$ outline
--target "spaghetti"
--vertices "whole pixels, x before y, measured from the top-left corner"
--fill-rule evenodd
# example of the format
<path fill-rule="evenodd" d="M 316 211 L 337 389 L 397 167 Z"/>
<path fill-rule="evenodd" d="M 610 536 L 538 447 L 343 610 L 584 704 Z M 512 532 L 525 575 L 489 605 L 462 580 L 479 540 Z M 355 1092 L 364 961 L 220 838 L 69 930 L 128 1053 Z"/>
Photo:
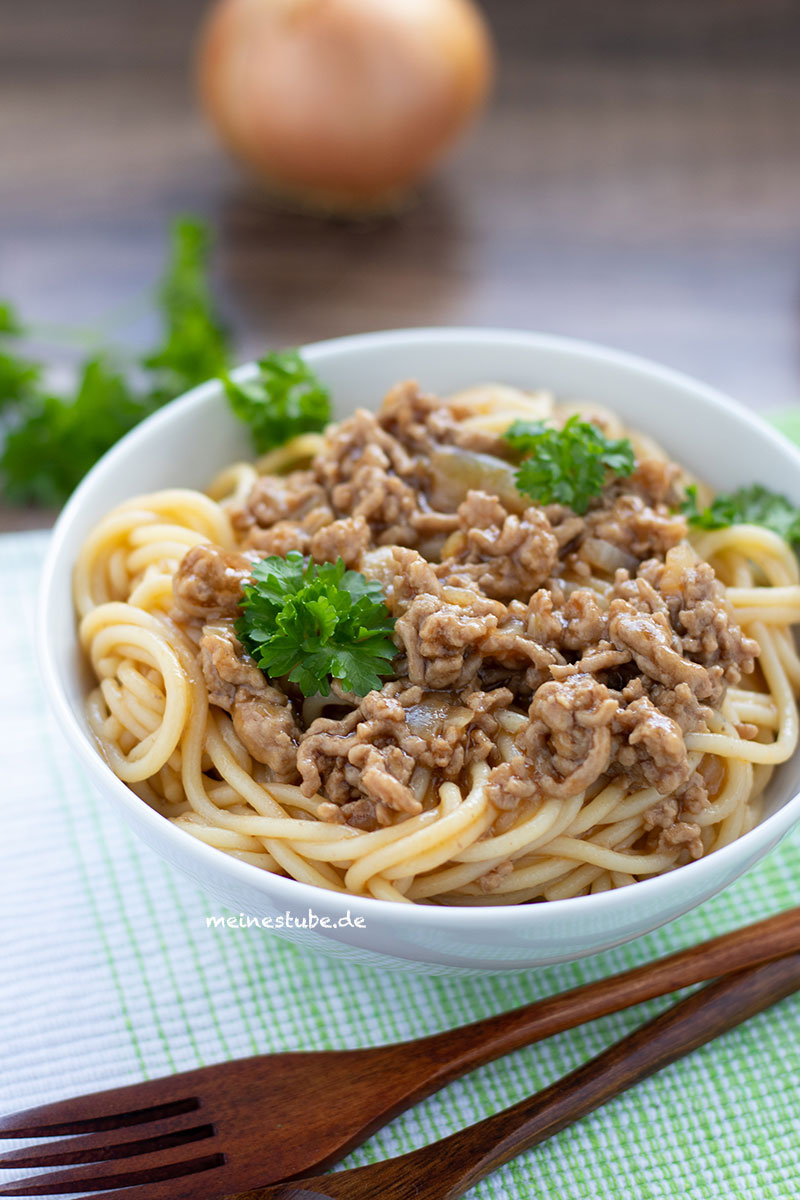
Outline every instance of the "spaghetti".
<path fill-rule="evenodd" d="M 306 434 L 254 464 L 235 464 L 214 480 L 207 494 L 175 488 L 132 499 L 114 509 L 89 533 L 75 567 L 74 590 L 82 645 L 98 682 L 88 699 L 88 720 L 109 767 L 145 801 L 191 835 L 241 860 L 319 887 L 396 901 L 475 905 L 558 899 L 625 886 L 724 847 L 756 824 L 770 775 L 797 747 L 800 667 L 790 628 L 800 620 L 800 576 L 791 548 L 771 531 L 747 524 L 691 535 L 670 509 L 669 489 L 678 475 L 659 448 L 603 410 L 583 405 L 580 412 L 615 436 L 630 436 L 638 463 L 631 481 L 614 480 L 585 516 L 524 501 L 513 489 L 498 438 L 516 417 L 563 422 L 571 410 L 554 406 L 550 396 L 492 385 L 436 401 L 407 385 L 391 393 L 377 417 L 362 412 L 321 436 Z M 398 629 L 397 677 L 369 699 L 334 693 L 304 700 L 286 682 L 237 684 L 254 667 L 235 640 L 225 614 L 182 611 L 175 584 L 190 552 L 261 555 L 294 549 L 330 560 L 356 530 L 349 563 L 384 584 Z M 407 583 L 424 569 L 432 573 L 429 613 L 450 614 L 437 657 L 426 651 L 423 623 L 414 617 L 421 593 Z M 279 714 L 292 753 L 281 768 L 251 740 L 251 718 L 262 711 Z M 685 679 L 712 678 L 714 691 L 694 695 L 663 671 L 669 648 L 681 647 Z M 209 679 L 211 635 L 236 654 L 240 675 Z M 700 599 L 686 599 L 686 578 L 700 578 L 697 564 L 710 564 L 717 579 Z M 708 654 L 709 629 L 740 652 L 738 664 Z M 650 622 L 648 637 L 665 640 L 651 663 L 630 631 Z M 603 627 L 582 646 L 564 630 L 586 628 L 590 617 Z M 454 650 L 452 631 L 457 626 L 468 641 Z M 357 733 L 379 728 L 372 746 Z M 387 735 L 388 712 L 400 733 Z"/>

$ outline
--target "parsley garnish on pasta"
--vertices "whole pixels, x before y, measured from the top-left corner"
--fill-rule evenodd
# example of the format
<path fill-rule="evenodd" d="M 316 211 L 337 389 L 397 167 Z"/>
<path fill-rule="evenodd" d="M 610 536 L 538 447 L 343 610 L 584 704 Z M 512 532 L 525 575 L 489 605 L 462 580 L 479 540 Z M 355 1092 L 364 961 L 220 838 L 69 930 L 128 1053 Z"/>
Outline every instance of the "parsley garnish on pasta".
<path fill-rule="evenodd" d="M 259 667 L 272 678 L 285 678 L 297 684 L 305 696 L 330 694 L 330 679 L 339 680 L 346 691 L 362 696 L 382 686 L 381 676 L 392 675 L 392 660 L 398 652 L 390 636 L 395 626 L 383 601 L 380 585 L 356 571 L 346 569 L 341 558 L 335 563 L 307 563 L 299 552 L 293 550 L 285 557 L 271 556 L 254 565 L 252 583 L 243 588 L 242 614 L 236 625 L 236 633 Z"/>
<path fill-rule="evenodd" d="M 635 459 L 632 443 L 627 439 L 609 440 L 595 425 L 583 420 L 577 414 L 570 417 L 561 430 L 538 422 L 514 421 L 502 436 L 510 445 L 525 456 L 515 475 L 517 489 L 541 504 L 561 503 L 579 514 L 586 512 L 593 497 L 601 492 L 610 471 L 617 475 L 628 476 L 634 471 Z"/>
<path fill-rule="evenodd" d="M 226 392 L 235 415 L 250 426 L 256 450 L 262 453 L 282 445 L 298 434 L 322 431 L 332 418 L 329 392 L 295 349 L 281 352 L 272 352 L 259 361 L 259 374 L 254 380 L 237 383 L 228 376 L 223 377 Z"/>
<path fill-rule="evenodd" d="M 800 510 L 785 496 L 773 492 L 758 483 L 737 489 L 731 493 L 719 493 L 709 506 L 702 510 L 698 508 L 696 486 L 689 486 L 681 511 L 687 516 L 690 525 L 696 528 L 714 530 L 737 524 L 755 524 L 770 529 L 795 547 L 800 546 Z"/>

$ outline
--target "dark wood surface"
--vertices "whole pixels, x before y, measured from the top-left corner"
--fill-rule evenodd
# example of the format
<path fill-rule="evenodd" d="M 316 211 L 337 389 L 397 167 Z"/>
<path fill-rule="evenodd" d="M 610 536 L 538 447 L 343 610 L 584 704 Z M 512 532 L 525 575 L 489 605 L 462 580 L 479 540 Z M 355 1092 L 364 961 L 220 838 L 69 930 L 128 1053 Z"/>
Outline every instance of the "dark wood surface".
<path fill-rule="evenodd" d="M 499 78 L 489 112 L 400 216 L 352 226 L 279 211 L 225 159 L 197 113 L 191 86 L 192 41 L 206 5 L 200 0 L 0 0 L 0 291 L 36 321 L 97 323 L 147 290 L 162 263 L 166 221 L 175 213 L 193 210 L 211 219 L 218 233 L 215 274 L 241 359 L 266 347 L 362 330 L 433 323 L 497 324 L 574 334 L 645 354 L 700 376 L 759 408 L 790 405 L 798 397 L 798 320 L 800 245 L 800 7 L 792 0 L 562 0 L 558 5 L 522 0 L 492 0 L 485 5 L 500 45 Z M 42 514 L 0 511 L 0 528 L 42 523 Z M 147 341 L 145 318 L 130 329 L 131 341 Z"/>

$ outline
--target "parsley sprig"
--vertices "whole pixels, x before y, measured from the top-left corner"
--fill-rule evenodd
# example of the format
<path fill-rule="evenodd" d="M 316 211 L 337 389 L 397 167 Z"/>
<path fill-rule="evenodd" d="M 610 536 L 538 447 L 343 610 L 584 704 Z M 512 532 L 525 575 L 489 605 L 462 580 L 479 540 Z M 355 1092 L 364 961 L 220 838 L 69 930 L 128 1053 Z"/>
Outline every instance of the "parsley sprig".
<path fill-rule="evenodd" d="M 282 445 L 298 434 L 321 431 L 331 420 L 330 393 L 295 349 L 282 352 L 272 352 L 259 361 L 259 375 L 249 382 L 236 382 L 226 375 L 223 380 L 227 396 L 236 415 L 250 426 L 256 450 L 261 453 Z"/>
<path fill-rule="evenodd" d="M 714 530 L 741 523 L 760 525 L 774 531 L 788 543 L 800 548 L 800 510 L 782 494 L 775 493 L 760 484 L 753 484 L 729 493 L 719 493 L 709 506 L 700 510 L 697 501 L 697 490 L 695 486 L 688 487 L 686 497 L 681 510 L 687 517 L 690 525 L 696 528 Z"/>
<path fill-rule="evenodd" d="M 80 364 L 72 392 L 56 394 L 44 384 L 41 368 L 17 351 L 22 338 L 35 336 L 35 331 L 25 328 L 11 305 L 0 303 L 0 408 L 10 421 L 0 461 L 3 491 L 9 500 L 55 506 L 62 503 L 97 459 L 141 420 L 181 392 L 220 372 L 227 364 L 227 336 L 214 311 L 207 276 L 209 237 L 203 223 L 186 217 L 173 223 L 168 263 L 155 298 L 163 328 L 162 341 L 148 354 L 132 363 L 113 350 L 96 351 Z"/>
<path fill-rule="evenodd" d="M 631 475 L 636 459 L 629 439 L 610 440 L 594 425 L 581 419 L 576 413 L 559 429 L 537 422 L 515 421 L 502 436 L 513 448 L 524 455 L 515 477 L 517 489 L 541 504 L 561 503 L 579 514 L 585 513 L 593 496 L 601 492 L 610 472 L 623 476 Z"/>
<path fill-rule="evenodd" d="M 31 402 L 35 395 L 41 374 L 39 366 L 18 353 L 14 342 L 22 337 L 24 330 L 15 309 L 7 303 L 0 303 L 0 412 L 11 412 Z"/>
<path fill-rule="evenodd" d="M 55 507 L 65 500 L 80 480 L 105 451 L 149 413 L 150 409 L 145 399 L 134 394 L 122 374 L 103 356 L 89 360 L 83 367 L 75 396 L 69 399 L 44 392 L 36 397 L 22 423 L 8 433 L 2 459 L 5 495 L 13 501 L 38 503 Z"/>
<path fill-rule="evenodd" d="M 298 685 L 305 696 L 330 694 L 330 679 L 339 679 L 344 689 L 361 696 L 381 686 L 381 677 L 392 674 L 392 660 L 397 651 L 390 636 L 395 626 L 384 603 L 380 585 L 353 570 L 347 570 L 341 558 L 335 563 L 307 563 L 299 552 L 293 550 L 285 557 L 271 556 L 254 565 L 252 583 L 243 588 L 242 614 L 236 624 L 237 635 L 260 668 L 273 678 L 287 678 Z"/>
<path fill-rule="evenodd" d="M 142 365 L 151 377 L 150 404 L 158 406 L 197 384 L 219 375 L 228 368 L 229 341 L 227 332 L 217 316 L 209 278 L 208 266 L 211 248 L 210 231 L 201 221 L 185 218 L 174 224 L 170 262 L 157 290 L 157 301 L 164 327 L 162 343 L 144 358 Z"/>
<path fill-rule="evenodd" d="M 25 341 L 38 340 L 37 331 L 26 327 L 11 304 L 0 302 L 0 410 L 7 433 L 0 457 L 0 488 L 12 502 L 60 506 L 99 457 L 136 424 L 176 396 L 210 378 L 221 377 L 234 413 L 250 426 L 258 453 L 286 443 L 295 434 L 322 430 L 331 418 L 330 394 L 296 350 L 270 353 L 260 361 L 258 378 L 242 385 L 229 378 L 229 338 L 216 312 L 208 271 L 211 242 L 208 228 L 196 218 L 184 217 L 172 223 L 168 264 L 153 296 L 163 329 L 159 343 L 145 355 L 132 359 L 110 348 L 96 349 L 79 364 L 72 391 L 55 393 L 46 384 L 43 369 L 20 350 Z M 95 335 L 80 333 L 80 341 L 99 346 Z"/>

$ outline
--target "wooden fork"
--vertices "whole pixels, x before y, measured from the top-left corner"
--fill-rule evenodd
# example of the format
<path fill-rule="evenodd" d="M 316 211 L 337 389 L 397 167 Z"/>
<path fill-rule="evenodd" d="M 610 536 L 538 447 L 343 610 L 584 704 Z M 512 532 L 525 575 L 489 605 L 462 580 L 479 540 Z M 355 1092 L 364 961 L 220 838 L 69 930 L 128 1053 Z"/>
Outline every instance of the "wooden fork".
<path fill-rule="evenodd" d="M 557 1082 L 499 1113 L 446 1138 L 399 1157 L 334 1174 L 275 1184 L 226 1198 L 238 1200 L 377 1200 L 454 1200 L 495 1169 L 527 1149 L 537 1145 L 622 1092 L 800 988 L 800 953 L 710 983 Z"/>
<path fill-rule="evenodd" d="M 187 1200 L 244 1190 L 328 1167 L 401 1111 L 465 1073 L 500 1056 L 596 1018 L 676 990 L 800 951 L 800 907 L 626 972 L 472 1024 L 415 1041 L 360 1050 L 285 1053 L 227 1062 L 164 1078 L 41 1106 L 0 1119 L 0 1137 L 64 1139 L 0 1155 L 0 1169 L 28 1170 L 64 1166 L 72 1169 L 21 1180 L 0 1188 L 0 1196 L 54 1195 L 125 1187 L 127 1200 Z"/>

